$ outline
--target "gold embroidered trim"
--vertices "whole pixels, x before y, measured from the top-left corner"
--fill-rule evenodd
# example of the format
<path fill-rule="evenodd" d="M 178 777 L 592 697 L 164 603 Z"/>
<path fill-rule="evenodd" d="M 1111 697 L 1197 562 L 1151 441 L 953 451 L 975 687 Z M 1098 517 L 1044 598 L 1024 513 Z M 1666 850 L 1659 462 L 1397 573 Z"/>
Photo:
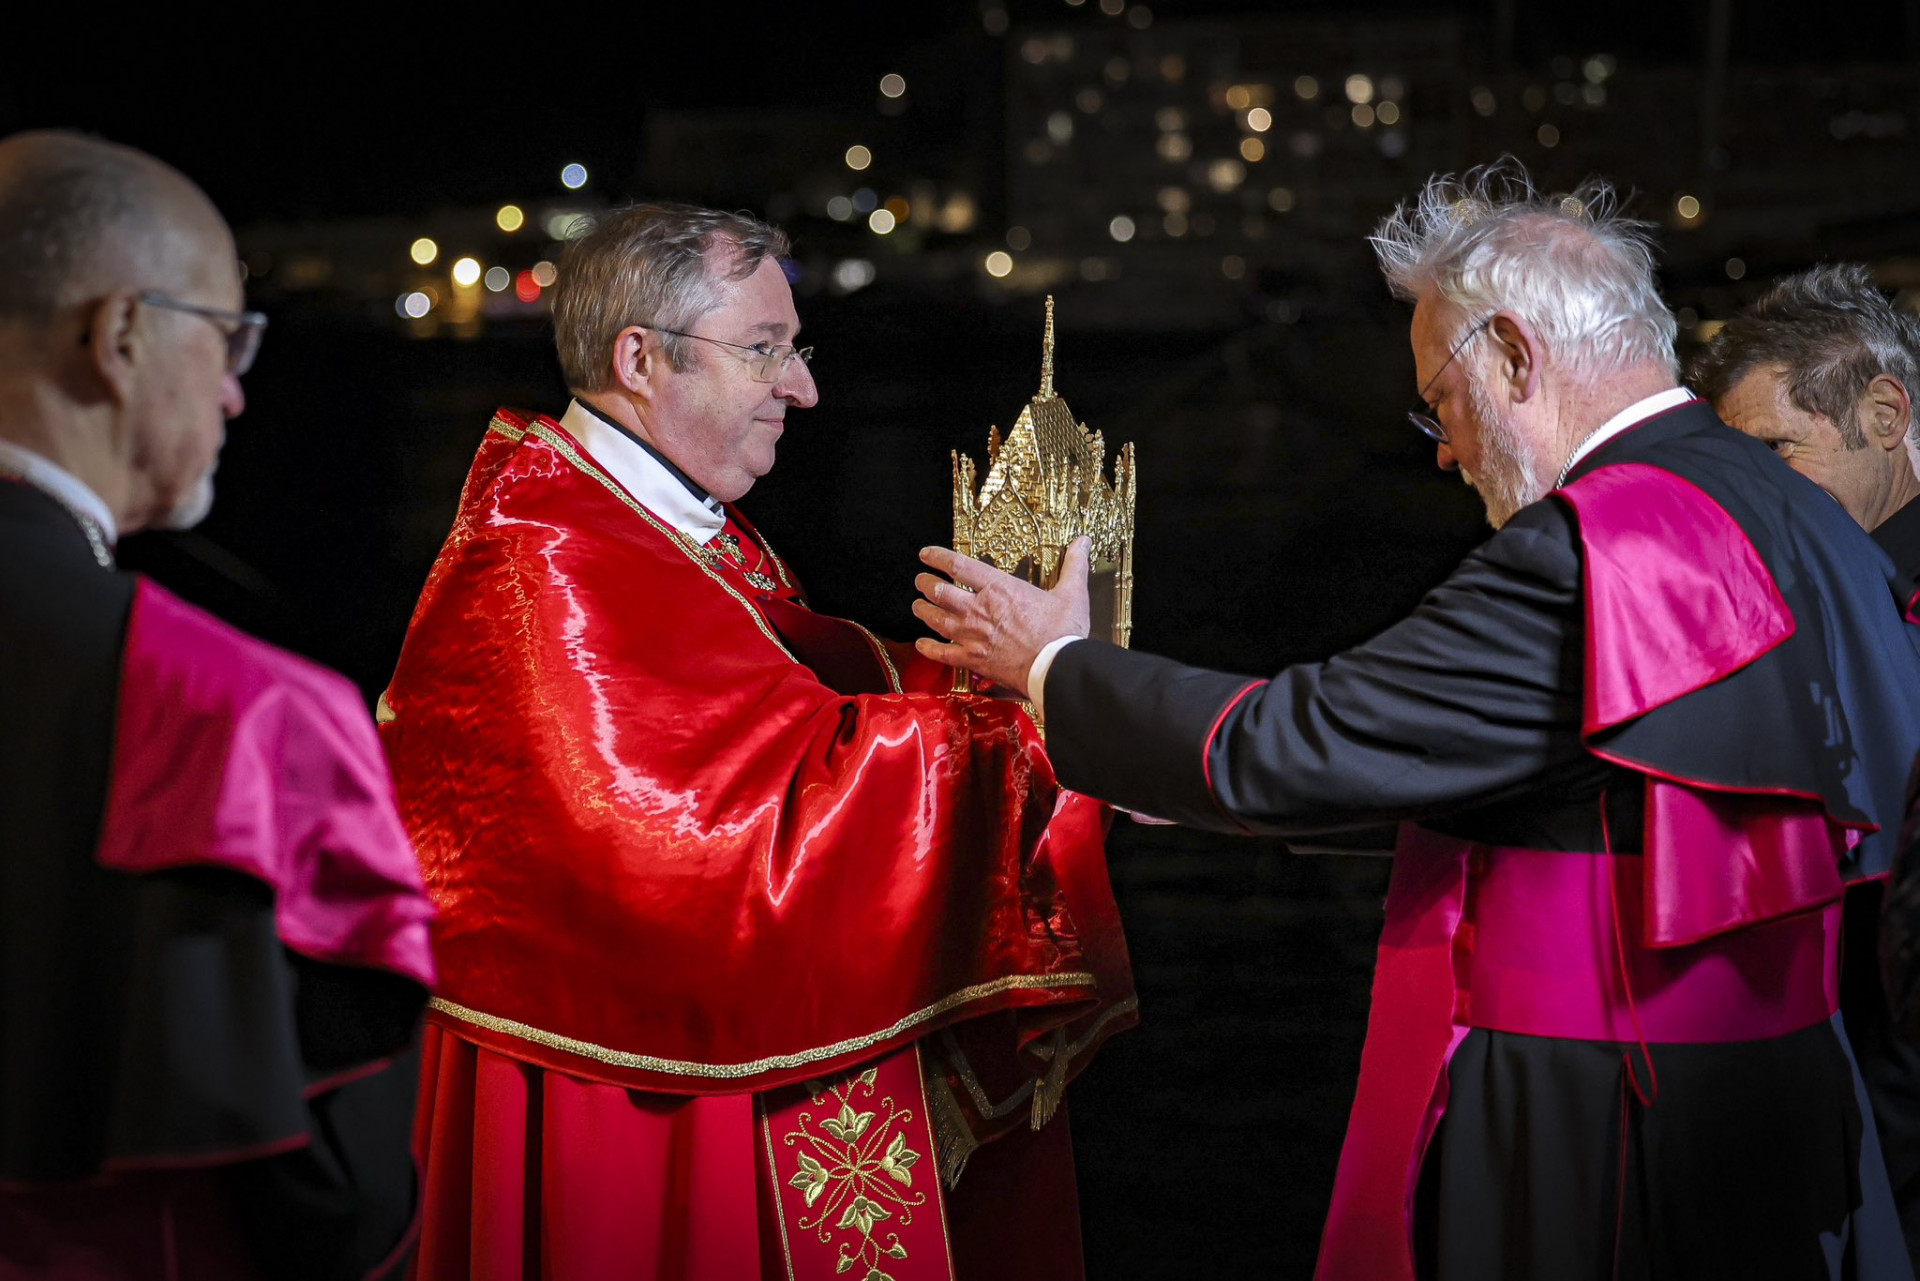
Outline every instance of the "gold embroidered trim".
<path fill-rule="evenodd" d="M 617 1067 L 709 1079 L 733 1079 L 799 1067 L 878 1045 L 962 1005 L 1007 991 L 1094 985 L 1094 975 L 1080 971 L 1053 975 L 1012 975 L 961 989 L 883 1029 L 813 1049 L 733 1064 L 715 1064 L 667 1059 L 608 1048 L 460 1006 L 439 996 L 431 999 L 428 1006 L 449 1017 L 492 1032 L 513 1037 Z"/>
<path fill-rule="evenodd" d="M 511 423 L 498 415 L 491 419 L 487 431 L 491 433 L 499 434 L 517 443 L 524 439 L 528 429 Z"/>
<path fill-rule="evenodd" d="M 896 667 L 884 645 L 876 635 L 862 625 L 852 620 L 846 620 L 862 634 L 885 669 L 892 693 L 904 693 L 903 684 Z"/>
<path fill-rule="evenodd" d="M 535 422 L 526 432 L 552 447 L 584 474 L 595 480 L 687 555 L 692 563 L 737 601 L 747 611 L 762 634 L 792 662 L 799 663 L 797 657 L 783 644 L 751 603 L 696 553 L 686 535 L 670 528 L 578 452 L 573 443 L 542 423 Z"/>
<path fill-rule="evenodd" d="M 912 1191 L 913 1169 L 924 1156 L 907 1145 L 916 1119 L 926 1134 L 925 1101 L 919 1114 L 897 1103 L 891 1093 L 880 1093 L 877 1066 L 843 1074 L 837 1081 L 809 1083 L 814 1107 L 840 1106 L 837 1113 L 816 1121 L 813 1111 L 797 1110 L 797 1128 L 782 1135 L 782 1144 L 795 1152 L 797 1172 L 784 1183 L 802 1192 L 804 1209 L 796 1220 L 796 1228 L 834 1250 L 836 1275 L 863 1268 L 865 1281 L 892 1281 L 882 1267 L 882 1260 L 907 1260 L 912 1256 L 898 1231 L 880 1228 L 886 1221 L 907 1230 L 930 1200 L 941 1201 L 937 1178 L 931 1191 Z M 918 1054 L 909 1070 L 917 1087 L 921 1076 Z M 859 1236 L 845 1239 L 836 1234 L 853 1228 Z M 874 1106 L 862 1112 L 855 1097 Z M 784 1172 L 776 1169 L 776 1186 Z"/>
<path fill-rule="evenodd" d="M 791 579 L 783 562 L 764 535 L 760 535 L 760 542 L 771 561 L 782 584 L 789 589 L 798 590 L 797 584 Z"/>
<path fill-rule="evenodd" d="M 788 1281 L 795 1281 L 791 1248 L 787 1233 L 785 1209 L 777 1187 L 777 1161 L 771 1131 L 770 1118 L 766 1111 L 764 1098 L 756 1094 L 753 1105 L 759 1119 L 767 1156 L 767 1178 L 774 1185 L 775 1216 L 779 1227 L 783 1261 Z"/>

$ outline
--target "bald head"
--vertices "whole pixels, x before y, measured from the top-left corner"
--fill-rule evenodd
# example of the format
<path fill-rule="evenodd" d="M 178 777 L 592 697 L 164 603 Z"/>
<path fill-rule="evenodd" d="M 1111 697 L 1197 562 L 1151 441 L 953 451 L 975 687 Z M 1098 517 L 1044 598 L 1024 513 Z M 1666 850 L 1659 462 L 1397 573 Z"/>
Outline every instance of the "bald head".
<path fill-rule="evenodd" d="M 51 324 L 62 311 L 110 293 L 143 290 L 176 291 L 190 286 L 214 264 L 230 269 L 233 259 L 230 232 L 209 199 L 184 174 L 132 148 L 65 132 L 37 130 L 0 139 L 0 321 L 40 328 Z"/>
<path fill-rule="evenodd" d="M 136 150 L 69 132 L 20 133 L 0 140 L 0 437 L 65 469 L 102 498 L 124 531 L 154 525 L 183 529 L 205 514 L 226 422 L 245 407 L 233 346 L 236 335 L 259 322 L 240 313 L 244 301 L 232 234 L 206 195 L 178 171 Z"/>

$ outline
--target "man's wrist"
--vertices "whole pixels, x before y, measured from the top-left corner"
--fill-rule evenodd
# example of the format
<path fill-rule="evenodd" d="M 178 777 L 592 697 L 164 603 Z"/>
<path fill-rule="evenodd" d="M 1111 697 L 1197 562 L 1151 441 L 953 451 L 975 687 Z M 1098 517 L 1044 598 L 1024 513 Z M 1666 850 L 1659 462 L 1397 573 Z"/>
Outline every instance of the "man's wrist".
<path fill-rule="evenodd" d="M 1067 634 L 1044 645 L 1030 666 L 1026 683 L 1028 698 L 1041 719 L 1045 719 L 1043 687 L 1046 675 L 1057 655 L 1067 646 L 1084 638 Z"/>

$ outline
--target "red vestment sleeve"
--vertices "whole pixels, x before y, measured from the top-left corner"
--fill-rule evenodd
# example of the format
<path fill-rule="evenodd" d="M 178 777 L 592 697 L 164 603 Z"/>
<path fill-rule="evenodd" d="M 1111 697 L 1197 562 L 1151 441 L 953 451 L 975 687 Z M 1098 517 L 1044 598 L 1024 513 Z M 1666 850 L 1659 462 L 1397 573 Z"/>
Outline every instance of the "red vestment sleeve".
<path fill-rule="evenodd" d="M 963 1019 L 1012 1010 L 1022 1046 L 1063 1029 L 1124 1026 L 1111 1007 L 1132 1002 L 1130 981 L 1105 885 L 1099 830 L 1073 818 L 1048 841 L 1060 791 L 1032 723 L 1012 705 L 974 697 L 837 693 L 797 657 L 749 595 L 620 488 L 554 423 L 499 416 L 474 463 L 453 528 L 423 594 L 386 699 L 383 733 L 406 821 L 440 912 L 434 936 L 443 979 L 434 1016 L 498 1051 L 608 1083 L 683 1093 L 735 1093 L 815 1078 Z M 1089 863 L 1100 872 L 1085 912 L 1072 902 Z M 1112 937 L 1084 939 L 1087 920 Z"/>

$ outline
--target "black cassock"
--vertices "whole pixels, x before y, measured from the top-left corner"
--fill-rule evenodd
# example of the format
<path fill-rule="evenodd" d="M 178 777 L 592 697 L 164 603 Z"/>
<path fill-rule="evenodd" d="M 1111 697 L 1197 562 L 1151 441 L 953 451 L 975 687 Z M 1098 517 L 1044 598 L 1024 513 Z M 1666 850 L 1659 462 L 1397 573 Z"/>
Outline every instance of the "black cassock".
<path fill-rule="evenodd" d="M 416 1209 L 409 1141 L 418 1066 L 411 1046 L 426 993 L 420 983 L 388 971 L 324 963 L 288 949 L 276 925 L 276 887 L 224 866 L 179 866 L 133 875 L 97 864 L 115 761 L 168 745 L 115 740 L 123 654 L 140 579 L 99 564 L 77 519 L 42 491 L 0 479 L 0 856 L 0 1276 L 108 1278 L 175 1276 L 340 1278 L 397 1273 Z M 339 883 L 329 892 L 350 899 L 359 887 Z"/>
<path fill-rule="evenodd" d="M 1255 682 L 1089 641 L 1063 648 L 1044 681 L 1049 750 L 1062 783 L 1131 809 L 1200 827 L 1304 837 L 1399 821 L 1491 848 L 1638 854 L 1650 778 L 1696 782 L 1704 789 L 1816 797 L 1831 817 L 1869 833 L 1841 859 L 1836 885 L 1886 873 L 1907 765 L 1920 741 L 1920 630 L 1902 622 L 1885 562 L 1835 502 L 1695 401 L 1645 421 L 1601 445 L 1573 471 L 1570 483 L 1623 463 L 1655 468 L 1700 490 L 1744 532 L 1793 618 L 1792 636 L 1717 679 L 1601 730 L 1585 725 L 1588 593 L 1580 517 L 1558 496 L 1529 505 L 1461 564 L 1410 616 L 1353 650 Z M 1446 1111 L 1420 1169 L 1412 1232 L 1420 1275 L 1458 1281 L 1510 1278 L 1908 1276 L 1839 1020 L 1760 1040 L 1651 1045 L 1658 1097 L 1645 1107 L 1627 1070 L 1629 1045 L 1470 1028 L 1449 1060 Z M 1353 1275 L 1325 1256 L 1323 1275 Z"/>

